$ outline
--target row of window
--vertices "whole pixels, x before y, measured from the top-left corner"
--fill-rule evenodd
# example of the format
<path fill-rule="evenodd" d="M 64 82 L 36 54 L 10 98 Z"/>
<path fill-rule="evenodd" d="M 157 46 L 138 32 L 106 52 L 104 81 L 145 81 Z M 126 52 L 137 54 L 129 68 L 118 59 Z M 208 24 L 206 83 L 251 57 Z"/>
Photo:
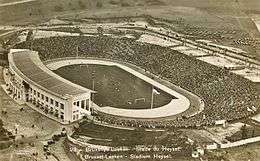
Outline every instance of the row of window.
<path fill-rule="evenodd" d="M 88 110 L 89 108 L 89 99 L 85 99 L 87 100 L 83 100 L 75 102 L 72 104 L 78 107 L 82 107 L 80 108 Z"/>
<path fill-rule="evenodd" d="M 77 115 L 73 115 L 73 120 L 78 120 L 79 118 L 79 114 L 75 114 Z"/>
<path fill-rule="evenodd" d="M 45 96 L 39 92 L 36 92 L 38 91 L 31 89 L 33 88 L 30 88 L 31 94 L 32 92 L 35 97 L 37 94 L 37 97 L 43 99 L 41 100 L 46 100 L 44 101 L 51 104 L 52 105 L 56 105 L 54 106 L 59 107 L 60 104 L 60 108 L 63 109 L 64 109 L 64 104 L 62 103 L 57 102 L 59 101 L 54 101 L 54 99 L 50 98 L 47 96 Z"/>
<path fill-rule="evenodd" d="M 61 116 L 60 117 L 63 121 L 64 117 L 64 112 L 61 111 L 59 115 L 58 111 L 59 112 L 57 109 L 53 109 L 53 107 L 51 107 L 49 108 L 53 111 L 55 111 L 56 118 L 57 117 Z M 37 101 L 38 105 L 40 105 L 44 104 L 42 101 L 41 103 L 38 99 L 38 103 Z M 36 100 L 37 99 L 33 98 L 34 104 L 36 104 Z M 42 107 L 44 108 L 43 105 Z M 48 108 L 48 105 L 47 106 Z"/>

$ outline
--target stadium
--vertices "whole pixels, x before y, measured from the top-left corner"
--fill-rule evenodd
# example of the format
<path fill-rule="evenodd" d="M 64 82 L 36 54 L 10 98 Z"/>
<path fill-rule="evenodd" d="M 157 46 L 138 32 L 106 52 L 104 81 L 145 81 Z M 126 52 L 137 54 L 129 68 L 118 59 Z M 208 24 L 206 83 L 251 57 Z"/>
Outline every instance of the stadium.
<path fill-rule="evenodd" d="M 109 34 L 97 33 L 99 34 L 72 36 L 55 36 L 32 39 L 28 38 L 24 41 L 13 46 L 13 48 L 22 49 L 29 49 L 33 51 L 37 51 L 40 59 L 52 74 L 59 75 L 74 84 L 96 92 L 91 96 L 89 104 L 91 114 L 85 116 L 98 122 L 117 126 L 130 127 L 159 128 L 186 127 L 195 127 L 213 125 L 220 121 L 234 121 L 248 117 L 256 112 L 257 102 L 259 95 L 256 90 L 256 85 L 249 80 L 233 73 L 227 68 L 218 67 L 199 60 L 193 57 L 172 49 L 168 46 L 163 46 L 137 41 L 143 33 L 136 34 L 131 37 L 121 37 Z M 83 118 L 83 114 L 76 120 Z"/>
<path fill-rule="evenodd" d="M 0 160 L 74 161 L 101 160 L 116 161 L 148 160 L 183 161 L 230 161 L 259 160 L 260 130 L 260 7 L 259 0 L 214 1 L 210 0 L 58 0 L 0 0 L 0 86 Z"/>

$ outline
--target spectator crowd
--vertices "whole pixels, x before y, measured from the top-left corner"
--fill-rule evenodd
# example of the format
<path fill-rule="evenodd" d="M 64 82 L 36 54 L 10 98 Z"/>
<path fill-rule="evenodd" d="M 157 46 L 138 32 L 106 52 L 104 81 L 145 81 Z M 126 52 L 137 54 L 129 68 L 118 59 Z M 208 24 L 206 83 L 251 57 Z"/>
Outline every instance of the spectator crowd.
<path fill-rule="evenodd" d="M 181 116 L 173 120 L 162 120 L 158 121 L 129 119 L 112 116 L 106 114 L 98 113 L 96 117 L 100 122 L 124 126 L 136 127 L 157 128 L 186 127 L 197 127 L 207 125 L 214 125 L 217 120 L 222 120 L 231 121 L 248 117 L 257 111 L 257 99 L 259 99 L 259 94 L 255 84 L 244 78 L 232 73 L 227 69 L 217 67 L 198 60 L 165 47 L 144 43 L 138 42 L 132 39 L 126 38 L 114 38 L 107 36 L 102 35 L 98 36 L 56 37 L 38 39 L 31 41 L 27 41 L 16 45 L 16 48 L 31 48 L 39 52 L 40 57 L 43 61 L 57 58 L 78 56 L 83 57 L 88 57 L 103 58 L 126 62 L 133 64 L 191 92 L 202 98 L 205 103 L 205 109 L 200 113 L 191 117 Z"/>

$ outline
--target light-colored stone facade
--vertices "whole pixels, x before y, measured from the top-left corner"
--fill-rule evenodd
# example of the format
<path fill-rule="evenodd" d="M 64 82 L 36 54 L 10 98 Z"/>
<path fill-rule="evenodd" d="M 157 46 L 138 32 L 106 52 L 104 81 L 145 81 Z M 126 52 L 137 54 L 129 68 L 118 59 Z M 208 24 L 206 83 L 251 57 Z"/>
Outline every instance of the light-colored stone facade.
<path fill-rule="evenodd" d="M 91 107 L 91 94 L 95 92 L 86 88 L 74 84 L 64 79 L 61 79 L 57 74 L 57 79 L 54 73 L 46 68 L 42 68 L 42 62 L 39 62 L 39 58 L 38 53 L 28 50 L 18 50 L 11 50 L 8 56 L 9 68 L 4 70 L 4 76 L 6 84 L 6 90 L 11 97 L 17 101 L 27 104 L 35 109 L 41 113 L 53 119 L 58 121 L 63 124 L 68 124 L 75 121 L 80 120 L 85 115 L 91 115 L 92 108 Z M 26 59 L 26 56 L 32 59 L 24 61 L 35 61 L 35 64 L 40 66 L 39 69 L 48 74 L 52 74 L 45 80 L 40 80 L 37 82 L 43 81 L 47 81 L 46 85 L 51 86 L 51 79 L 55 80 L 53 87 L 49 89 L 33 80 L 28 79 L 29 77 L 25 71 L 27 70 L 21 69 L 21 65 L 17 65 L 15 60 L 15 54 L 24 54 L 24 53 L 28 54 L 21 58 Z M 56 86 L 60 84 L 70 87 L 72 92 L 74 89 L 78 92 L 71 93 L 61 92 L 55 93 L 55 90 L 50 90 Z M 33 71 L 35 67 L 33 65 L 31 71 Z M 37 78 L 37 73 L 33 73 Z M 21 63 L 24 63 L 22 59 Z"/>

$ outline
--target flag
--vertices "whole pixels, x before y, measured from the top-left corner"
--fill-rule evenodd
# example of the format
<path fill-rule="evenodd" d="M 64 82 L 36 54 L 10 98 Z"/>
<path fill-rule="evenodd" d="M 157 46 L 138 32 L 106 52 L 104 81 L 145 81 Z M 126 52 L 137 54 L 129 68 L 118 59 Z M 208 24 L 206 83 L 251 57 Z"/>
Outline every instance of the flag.
<path fill-rule="evenodd" d="M 95 79 L 95 71 L 93 70 L 91 74 L 92 79 Z"/>
<path fill-rule="evenodd" d="M 253 110 L 251 108 L 247 107 L 247 111 L 252 112 Z"/>
<path fill-rule="evenodd" d="M 153 94 L 155 94 L 159 95 L 160 94 L 154 87 L 153 89 Z"/>

